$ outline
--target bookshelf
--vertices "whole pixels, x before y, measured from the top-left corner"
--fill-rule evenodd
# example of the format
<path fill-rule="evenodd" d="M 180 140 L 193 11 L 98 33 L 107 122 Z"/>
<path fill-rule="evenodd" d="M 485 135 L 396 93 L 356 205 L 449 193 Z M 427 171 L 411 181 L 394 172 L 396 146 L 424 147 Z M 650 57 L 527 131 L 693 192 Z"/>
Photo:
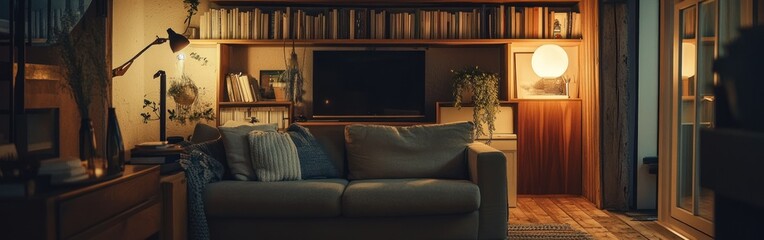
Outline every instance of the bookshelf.
<path fill-rule="evenodd" d="M 290 3 L 285 5 L 253 6 L 221 6 L 199 13 L 199 39 L 206 39 L 332 39 L 521 39 L 578 39 L 582 38 L 581 16 L 577 2 L 546 2 L 542 4 L 522 3 L 492 3 L 432 4 L 418 5 L 414 2 L 406 5 L 326 5 L 297 5 Z"/>
<path fill-rule="evenodd" d="M 503 6 L 505 13 L 512 7 L 524 9 L 537 8 L 565 12 L 580 14 L 580 36 L 572 36 L 561 39 L 551 38 L 549 34 L 531 37 L 512 35 L 505 20 L 503 34 L 493 35 L 483 31 L 473 37 L 456 39 L 453 34 L 442 37 L 422 37 L 422 24 L 414 24 L 415 31 L 410 38 L 391 39 L 389 35 L 377 39 L 368 28 L 360 36 L 331 38 L 324 36 L 317 38 L 295 34 L 292 23 L 288 24 L 287 33 L 274 38 L 269 28 L 267 37 L 245 37 L 191 39 L 192 45 L 216 47 L 219 59 L 218 74 L 218 111 L 233 108 L 272 104 L 273 102 L 242 103 L 228 102 L 225 98 L 225 75 L 233 71 L 247 71 L 253 76 L 266 67 L 253 66 L 261 63 L 267 54 L 257 54 L 286 46 L 291 47 L 292 43 L 299 48 L 312 49 L 305 54 L 298 49 L 299 58 L 311 56 L 313 50 L 340 49 L 350 50 L 404 48 L 428 49 L 435 48 L 464 49 L 481 48 L 496 49 L 502 90 L 504 94 L 500 100 L 515 102 L 520 109 L 538 102 L 556 102 L 560 104 L 571 104 L 580 106 L 580 114 L 576 117 L 580 125 L 580 140 L 581 150 L 581 190 L 576 192 L 600 205 L 599 160 L 599 122 L 598 63 L 598 0 L 440 0 L 303 0 L 210 0 L 210 7 L 214 9 L 239 9 L 238 13 L 259 9 L 266 14 L 278 10 L 285 11 L 288 6 L 290 12 L 304 11 L 306 16 L 316 17 L 320 12 L 326 15 L 332 9 L 366 9 L 370 17 L 372 10 L 390 10 L 394 13 L 403 12 L 415 13 L 413 20 L 421 19 L 421 11 L 444 11 L 448 13 L 478 9 L 481 15 L 477 24 L 484 26 L 493 25 L 485 13 L 491 13 L 492 9 Z M 573 58 L 578 64 L 578 78 L 579 98 L 552 100 L 520 100 L 513 97 L 513 85 L 510 80 L 515 73 L 512 54 L 520 50 L 549 43 L 577 49 L 578 54 Z M 542 16 L 542 30 L 550 22 Z M 333 122 L 308 122 L 307 124 L 338 124 Z M 446 68 L 440 77 L 444 81 L 448 80 Z M 551 109 L 538 109 L 537 115 Z M 518 156 L 518 161 L 522 161 L 524 156 Z M 204 9 L 197 16 L 204 14 Z M 289 20 L 296 16 L 290 15 Z"/>

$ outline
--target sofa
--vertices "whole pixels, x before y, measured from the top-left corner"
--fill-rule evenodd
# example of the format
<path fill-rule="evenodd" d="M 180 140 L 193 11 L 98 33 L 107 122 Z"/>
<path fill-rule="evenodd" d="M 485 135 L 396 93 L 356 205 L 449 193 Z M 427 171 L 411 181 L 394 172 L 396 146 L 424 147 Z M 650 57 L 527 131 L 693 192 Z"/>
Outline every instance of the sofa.
<path fill-rule="evenodd" d="M 463 178 L 447 179 L 409 177 L 382 179 L 353 179 L 348 167 L 345 125 L 306 125 L 324 149 L 341 176 L 336 178 L 270 182 L 227 180 L 207 184 L 203 198 L 211 239 L 506 239 L 508 217 L 505 158 L 501 152 L 480 142 L 470 143 L 463 151 L 463 160 L 459 161 L 464 170 Z"/>

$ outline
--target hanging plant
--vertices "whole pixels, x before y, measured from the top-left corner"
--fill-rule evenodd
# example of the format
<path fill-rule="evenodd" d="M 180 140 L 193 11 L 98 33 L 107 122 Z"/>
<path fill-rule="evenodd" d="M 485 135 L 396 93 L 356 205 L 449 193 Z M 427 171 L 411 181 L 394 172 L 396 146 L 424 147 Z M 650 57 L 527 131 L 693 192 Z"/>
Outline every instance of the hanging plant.
<path fill-rule="evenodd" d="M 473 121 L 475 125 L 475 130 L 473 133 L 473 137 L 484 135 L 483 125 L 487 123 L 489 142 L 492 138 L 492 134 L 495 129 L 495 123 L 496 115 L 499 111 L 499 104 L 498 95 L 499 91 L 498 74 L 484 72 L 476 66 L 474 67 L 466 67 L 459 71 L 450 70 L 453 74 L 453 85 L 454 107 L 461 108 L 462 102 L 467 99 L 462 99 L 462 93 L 471 90 L 472 92 L 471 100 L 474 108 L 473 115 Z"/>
<path fill-rule="evenodd" d="M 199 97 L 205 93 L 204 88 L 199 88 L 188 76 L 183 75 L 181 79 L 172 81 L 168 90 L 168 97 L 176 103 L 176 109 L 168 109 L 168 120 L 175 121 L 183 125 L 189 122 L 198 122 L 202 120 L 210 121 L 215 120 L 215 113 L 211 103 L 209 102 L 198 101 Z M 159 105 L 154 101 L 145 98 L 143 108 L 145 112 L 140 114 L 143 118 L 143 123 L 148 123 L 148 121 L 159 119 Z"/>

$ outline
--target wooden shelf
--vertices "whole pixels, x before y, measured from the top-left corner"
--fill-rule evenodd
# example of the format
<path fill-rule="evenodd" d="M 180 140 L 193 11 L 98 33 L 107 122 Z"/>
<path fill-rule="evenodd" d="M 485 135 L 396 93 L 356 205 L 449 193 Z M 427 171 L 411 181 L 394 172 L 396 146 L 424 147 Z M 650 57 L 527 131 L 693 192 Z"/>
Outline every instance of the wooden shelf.
<path fill-rule="evenodd" d="M 500 45 L 519 42 L 552 43 L 580 43 L 582 39 L 315 39 L 313 40 L 294 40 L 295 45 L 303 46 L 310 45 L 405 45 Z M 291 45 L 292 40 L 262 40 L 240 39 L 192 39 L 190 44 L 199 45 L 221 44 L 234 45 L 249 45 L 272 46 L 283 46 L 284 44 Z"/>
<path fill-rule="evenodd" d="M 219 107 L 260 107 L 279 106 L 291 106 L 291 102 L 266 101 L 259 101 L 257 102 L 221 102 L 219 103 Z"/>
<path fill-rule="evenodd" d="M 582 99 L 580 98 L 563 98 L 557 99 L 551 98 L 553 99 L 511 99 L 508 101 L 512 103 L 529 102 L 548 101 L 582 101 Z"/>
<path fill-rule="evenodd" d="M 414 0 L 416 1 L 408 0 L 212 0 L 209 2 L 222 6 L 236 6 L 259 5 L 315 5 L 400 5 L 411 5 L 434 4 L 490 4 L 513 3 L 543 3 L 547 4 L 552 3 L 577 3 L 581 0 Z"/>

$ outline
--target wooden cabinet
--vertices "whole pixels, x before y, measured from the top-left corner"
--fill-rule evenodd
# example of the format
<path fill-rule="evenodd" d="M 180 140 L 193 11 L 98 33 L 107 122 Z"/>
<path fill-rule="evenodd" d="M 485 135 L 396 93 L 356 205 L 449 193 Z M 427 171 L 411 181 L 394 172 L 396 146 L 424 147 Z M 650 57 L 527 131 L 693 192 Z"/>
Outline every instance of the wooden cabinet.
<path fill-rule="evenodd" d="M 180 240 L 187 239 L 187 221 L 188 217 L 187 208 L 187 180 L 184 172 L 182 171 L 171 175 L 162 176 L 160 181 L 161 183 L 162 207 L 162 216 L 161 239 L 168 240 Z"/>
<path fill-rule="evenodd" d="M 582 191 L 582 142 L 581 119 L 581 102 L 577 100 L 561 101 L 548 101 L 532 100 L 519 103 L 518 116 L 518 164 L 518 194 L 563 194 L 580 195 Z"/>
<path fill-rule="evenodd" d="M 161 221 L 161 212 L 159 190 L 159 167 L 135 166 L 128 165 L 121 177 L 90 185 L 59 190 L 34 196 L 24 199 L 0 199 L 0 227 L 3 238 L 12 239 L 145 239 L 158 233 Z"/>
<path fill-rule="evenodd" d="M 516 207 L 517 201 L 517 141 L 518 137 L 515 131 L 517 119 L 516 111 L 517 105 L 513 103 L 503 102 L 500 107 L 500 111 L 497 115 L 495 122 L 495 129 L 493 138 L 489 145 L 503 152 L 506 159 L 507 187 L 508 207 Z M 453 103 L 438 102 L 437 123 L 446 123 L 460 121 L 472 121 L 473 117 L 473 109 L 470 104 L 466 104 L 460 109 L 453 107 Z M 480 136 L 477 141 L 485 142 L 488 138 L 485 136 Z M 488 129 L 483 129 L 486 134 Z"/>

